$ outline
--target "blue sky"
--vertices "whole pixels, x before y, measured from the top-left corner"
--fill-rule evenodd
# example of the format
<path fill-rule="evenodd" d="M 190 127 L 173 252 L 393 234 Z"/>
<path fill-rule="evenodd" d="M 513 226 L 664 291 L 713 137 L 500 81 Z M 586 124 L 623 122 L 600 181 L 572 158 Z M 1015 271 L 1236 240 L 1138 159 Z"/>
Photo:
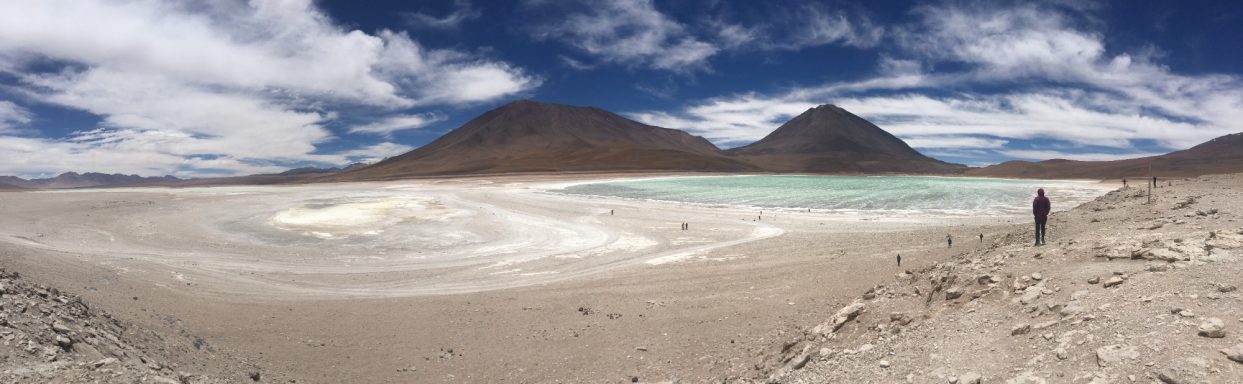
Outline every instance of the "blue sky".
<path fill-rule="evenodd" d="M 747 144 L 814 105 L 835 103 L 878 124 L 930 156 L 974 166 L 1014 159 L 1063 158 L 1105 160 L 1169 152 L 1243 129 L 1243 5 L 1236 1 L 802 1 L 677 1 L 443 0 L 409 1 L 270 0 L 198 2 L 162 1 L 16 0 L 0 4 L 0 174 L 47 176 L 70 170 L 192 177 L 273 172 L 297 166 L 335 166 L 396 155 L 425 144 L 492 107 L 517 99 L 596 106 L 654 125 L 686 130 L 727 148 Z"/>

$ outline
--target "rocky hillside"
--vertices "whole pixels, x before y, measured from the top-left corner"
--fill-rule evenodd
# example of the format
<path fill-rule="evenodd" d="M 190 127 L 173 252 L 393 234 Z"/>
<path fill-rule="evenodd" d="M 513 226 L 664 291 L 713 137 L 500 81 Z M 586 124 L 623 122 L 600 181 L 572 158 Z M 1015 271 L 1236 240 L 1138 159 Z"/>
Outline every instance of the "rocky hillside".
<path fill-rule="evenodd" d="M 808 324 L 803 332 L 785 339 L 755 363 L 756 375 L 725 380 L 796 383 L 855 382 L 974 383 L 1243 383 L 1243 295 L 1238 288 L 1243 281 L 1243 174 L 1174 181 L 1173 186 L 1159 188 L 1151 205 L 1140 188 L 1120 189 L 1068 212 L 1054 214 L 1049 225 L 1050 245 L 1037 248 L 1025 225 L 978 251 L 959 254 L 955 261 L 897 274 L 890 283 L 873 287 L 820 324 Z"/>
<path fill-rule="evenodd" d="M 840 173 L 890 173 L 955 174 L 966 170 L 965 166 L 943 162 L 923 155 L 898 138 L 862 118 L 834 105 L 823 105 L 807 111 L 784 124 L 762 139 L 749 145 L 729 150 L 728 154 L 769 171 L 788 172 Z"/>
<path fill-rule="evenodd" d="M 239 361 L 225 362 L 225 373 L 205 376 L 198 366 L 176 363 L 178 359 L 190 359 L 212 347 L 200 338 L 187 345 L 169 342 L 179 338 L 133 327 L 105 312 L 92 307 L 75 295 L 26 281 L 18 274 L 0 269 L 0 382 L 17 384 L 32 383 L 155 383 L 178 384 L 255 382 L 263 379 L 263 373 L 252 366 Z M 216 365 L 221 363 L 220 353 L 212 350 Z"/>

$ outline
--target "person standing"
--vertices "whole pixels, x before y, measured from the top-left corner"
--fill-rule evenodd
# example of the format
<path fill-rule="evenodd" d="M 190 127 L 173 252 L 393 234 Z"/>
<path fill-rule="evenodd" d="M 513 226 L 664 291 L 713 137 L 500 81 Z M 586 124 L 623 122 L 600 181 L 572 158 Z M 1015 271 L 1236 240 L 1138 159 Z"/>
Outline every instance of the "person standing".
<path fill-rule="evenodd" d="M 899 267 L 901 266 L 901 262 L 902 258 L 900 254 L 897 254 L 896 261 L 897 259 L 897 266 Z"/>
<path fill-rule="evenodd" d="M 947 248 L 952 247 L 953 239 L 952 241 L 952 236 L 949 234 L 948 233 L 946 237 L 947 243 Z"/>
<path fill-rule="evenodd" d="M 1123 187 L 1126 188 L 1127 186 L 1127 179 L 1124 178 L 1122 179 L 1123 183 Z"/>
<path fill-rule="evenodd" d="M 1045 234 L 1047 219 L 1051 209 L 1051 202 L 1045 195 L 1043 188 L 1037 190 L 1037 195 L 1032 204 L 1033 208 L 1033 213 L 1035 221 L 1035 245 L 1037 246 L 1045 244 Z"/>

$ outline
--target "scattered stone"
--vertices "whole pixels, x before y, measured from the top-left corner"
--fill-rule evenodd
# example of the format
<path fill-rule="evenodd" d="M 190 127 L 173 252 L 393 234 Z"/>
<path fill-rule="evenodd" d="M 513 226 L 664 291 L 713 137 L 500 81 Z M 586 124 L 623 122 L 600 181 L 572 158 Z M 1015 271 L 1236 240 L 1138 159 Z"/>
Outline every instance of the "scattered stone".
<path fill-rule="evenodd" d="M 1068 351 L 1064 348 L 1059 348 L 1061 347 L 1054 349 L 1054 352 L 1056 356 L 1059 360 L 1065 360 L 1069 358 Z"/>
<path fill-rule="evenodd" d="M 645 352 L 649 350 L 646 347 L 640 346 L 635 348 L 638 351 Z"/>
<path fill-rule="evenodd" d="M 1125 345 L 1109 345 L 1097 349 L 1096 352 L 1098 366 L 1105 367 L 1116 364 L 1128 359 L 1136 359 L 1139 355 L 1137 348 L 1133 346 Z"/>
<path fill-rule="evenodd" d="M 1115 276 L 1116 277 L 1112 277 L 1103 283 L 1103 286 L 1107 288 L 1120 285 L 1125 281 L 1121 277 Z"/>
<path fill-rule="evenodd" d="M 969 372 L 959 377 L 958 384 L 981 384 L 983 379 L 981 375 L 977 373 L 973 372 Z"/>
<path fill-rule="evenodd" d="M 1198 334 L 1201 336 L 1211 338 L 1221 338 L 1225 337 L 1224 322 L 1218 318 L 1212 317 L 1204 320 L 1200 325 Z"/>
<path fill-rule="evenodd" d="M 56 344 L 61 348 L 67 351 L 71 349 L 73 344 L 73 341 L 67 337 L 60 335 L 56 335 L 55 340 Z"/>
<path fill-rule="evenodd" d="M 962 290 L 957 287 L 954 287 L 946 290 L 945 294 L 946 300 L 953 300 L 958 298 L 962 296 Z"/>
<path fill-rule="evenodd" d="M 1098 284 L 1100 281 L 1100 277 L 1098 276 L 1093 276 L 1087 280 L 1087 283 L 1092 284 Z"/>
<path fill-rule="evenodd" d="M 881 368 L 889 368 L 891 363 L 886 360 L 880 360 L 878 363 Z"/>
<path fill-rule="evenodd" d="M 261 372 L 258 370 L 252 370 L 247 375 L 251 380 L 256 382 L 260 381 L 261 377 Z"/>
<path fill-rule="evenodd" d="M 1225 354 L 1228 359 L 1239 363 L 1243 363 L 1243 343 L 1235 345 L 1232 347 L 1220 350 L 1221 353 Z"/>
<path fill-rule="evenodd" d="M 1237 286 L 1233 285 L 1225 284 L 1221 284 L 1217 285 L 1217 290 L 1222 293 L 1226 293 L 1233 292 L 1237 290 Z"/>
<path fill-rule="evenodd" d="M 844 324 L 854 319 L 862 312 L 865 307 L 863 302 L 857 301 L 842 308 L 832 317 L 827 321 L 813 328 L 812 333 L 817 334 L 826 334 L 833 333 L 840 329 Z"/>
<path fill-rule="evenodd" d="M 1040 273 L 1039 272 L 1031 274 L 1031 278 L 1038 281 L 1043 280 L 1043 275 Z"/>
<path fill-rule="evenodd" d="M 1011 329 L 1011 336 L 1027 334 L 1031 329 L 1031 324 L 1021 324 L 1016 326 Z"/>

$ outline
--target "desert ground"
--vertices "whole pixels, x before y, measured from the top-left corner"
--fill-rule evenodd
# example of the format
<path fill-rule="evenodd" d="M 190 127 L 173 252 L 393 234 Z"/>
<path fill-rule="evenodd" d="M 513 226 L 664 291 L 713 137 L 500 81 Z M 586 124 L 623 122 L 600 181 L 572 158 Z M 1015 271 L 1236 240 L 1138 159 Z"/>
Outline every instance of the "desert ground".
<path fill-rule="evenodd" d="M 561 195 L 544 191 L 559 185 L 619 177 L 606 175 L 540 176 L 527 175 L 286 186 L 12 192 L 0 193 L 0 266 L 11 292 L 1 297 L 10 329 L 0 353 L 0 378 L 14 382 L 169 381 L 192 382 L 673 382 L 758 381 L 799 382 L 942 382 L 974 371 L 992 381 L 1012 378 L 1021 371 L 1052 382 L 1141 379 L 1157 381 L 1161 369 L 1181 369 L 1202 382 L 1237 382 L 1243 371 L 1218 350 L 1238 343 L 1239 292 L 1216 287 L 1239 284 L 1239 265 L 1229 249 L 1238 237 L 1242 176 L 1219 176 L 1177 181 L 1156 190 L 1156 202 L 1147 206 L 1135 188 L 1114 192 L 1051 219 L 1050 246 L 1031 248 L 1027 217 L 900 217 L 881 220 L 798 211 L 758 211 L 739 208 Z M 1211 316 L 1225 321 L 1226 338 L 1196 337 L 1194 329 Z M 1104 343 L 1122 349 L 1123 359 L 1099 367 L 1092 355 Z M 1107 282 L 1116 270 L 1125 282 L 1105 289 L 1085 281 L 1097 275 Z M 1185 357 L 1202 359 L 1193 364 L 1169 365 Z M 1028 332 L 1009 335 L 1021 323 L 1030 323 Z M 947 232 L 957 239 L 952 249 L 943 242 Z M 1060 347 L 1069 358 L 1048 357 Z M 1175 305 L 1191 316 L 1169 313 Z M 1073 305 L 1082 311 L 1060 315 Z"/>

